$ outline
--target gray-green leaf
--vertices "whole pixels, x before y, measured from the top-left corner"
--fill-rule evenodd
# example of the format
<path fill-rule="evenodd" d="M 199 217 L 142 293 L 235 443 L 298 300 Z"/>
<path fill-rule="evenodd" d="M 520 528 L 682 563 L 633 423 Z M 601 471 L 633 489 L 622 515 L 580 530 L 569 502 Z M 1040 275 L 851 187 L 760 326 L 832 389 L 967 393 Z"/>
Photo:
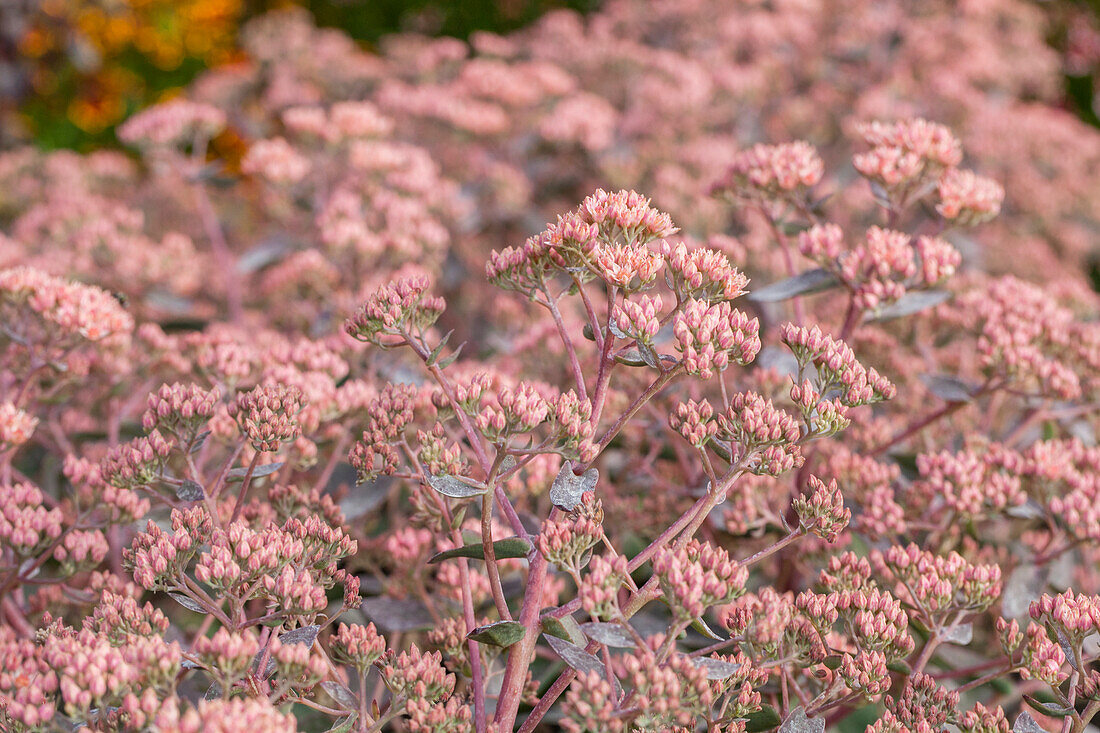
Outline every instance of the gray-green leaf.
<path fill-rule="evenodd" d="M 566 460 L 550 488 L 550 499 L 554 505 L 566 511 L 571 511 L 580 503 L 582 494 L 587 491 L 593 491 L 599 476 L 597 469 L 593 468 L 586 471 L 581 477 L 573 473 L 571 462 Z"/>
<path fill-rule="evenodd" d="M 500 621 L 475 628 L 466 637 L 478 642 L 503 648 L 507 648 L 518 642 L 524 637 L 525 631 L 524 625 L 514 621 Z"/>
<path fill-rule="evenodd" d="M 750 292 L 746 297 L 750 300 L 756 302 L 778 302 L 802 295 L 812 294 L 833 288 L 839 285 L 839 281 L 829 272 L 821 268 L 817 268 Z"/>
<path fill-rule="evenodd" d="M 487 493 L 487 487 L 477 487 L 465 482 L 458 477 L 447 475 L 431 476 L 427 479 L 432 488 L 443 495 L 453 498 L 469 498 Z"/>

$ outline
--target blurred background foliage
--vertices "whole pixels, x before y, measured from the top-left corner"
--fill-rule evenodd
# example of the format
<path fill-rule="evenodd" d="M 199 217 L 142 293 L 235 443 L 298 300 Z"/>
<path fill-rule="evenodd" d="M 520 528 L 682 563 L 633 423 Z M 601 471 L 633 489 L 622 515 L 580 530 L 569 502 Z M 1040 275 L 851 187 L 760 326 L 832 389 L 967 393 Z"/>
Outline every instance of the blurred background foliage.
<path fill-rule="evenodd" d="M 570 8 L 584 12 L 597 6 L 596 0 L 250 0 L 2 0 L 0 10 L 0 147 L 32 140 L 42 147 L 88 149 L 115 143 L 114 127 L 134 111 L 173 95 L 205 68 L 232 61 L 238 56 L 238 30 L 250 18 L 277 8 L 298 5 L 310 10 L 319 25 L 339 28 L 368 47 L 386 34 L 407 31 L 464 38 L 478 29 L 505 32 L 525 25 L 552 8 Z"/>
<path fill-rule="evenodd" d="M 245 20 L 276 8 L 298 5 L 310 10 L 319 25 L 339 28 L 369 47 L 385 34 L 407 31 L 464 38 L 477 29 L 504 33 L 522 26 L 551 9 L 566 7 L 585 12 L 595 8 L 601 0 L 298 0 L 3 0 L 0 4 L 0 148 L 29 140 L 44 148 L 89 149 L 115 143 L 114 127 L 135 110 L 176 94 L 204 68 L 233 61 L 238 55 L 238 32 Z M 1099 126 L 1097 85 L 1100 81 L 1100 0 L 1037 0 L 1047 13 L 1049 41 L 1065 58 L 1065 105 L 1091 124 Z"/>

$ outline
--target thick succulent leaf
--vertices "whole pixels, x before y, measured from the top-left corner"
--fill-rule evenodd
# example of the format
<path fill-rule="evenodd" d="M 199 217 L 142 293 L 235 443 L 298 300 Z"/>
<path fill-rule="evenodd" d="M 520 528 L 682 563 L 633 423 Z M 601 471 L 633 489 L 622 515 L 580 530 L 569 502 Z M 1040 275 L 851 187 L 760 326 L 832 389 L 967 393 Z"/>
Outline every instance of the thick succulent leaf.
<path fill-rule="evenodd" d="M 550 489 L 550 499 L 554 505 L 566 511 L 571 511 L 580 503 L 582 494 L 587 491 L 593 491 L 597 482 L 599 474 L 597 469 L 593 468 L 587 470 L 583 475 L 579 476 L 573 473 L 571 462 L 566 460 L 562 466 Z"/>
<path fill-rule="evenodd" d="M 205 614 L 209 612 L 205 608 L 194 599 L 182 593 L 170 592 L 168 595 L 181 605 L 188 609 L 196 612 Z"/>
<path fill-rule="evenodd" d="M 932 394 L 948 402 L 968 402 L 972 400 L 977 387 L 961 379 L 948 375 L 936 375 L 926 374 L 919 377 Z"/>
<path fill-rule="evenodd" d="M 203 500 L 205 495 L 203 488 L 200 484 L 192 480 L 184 480 L 176 490 L 177 498 L 183 501 L 191 502 Z"/>
<path fill-rule="evenodd" d="M 518 537 L 512 537 L 492 542 L 492 546 L 497 559 L 526 558 L 534 547 L 528 540 Z M 438 553 L 427 560 L 430 565 L 454 558 L 466 558 L 484 560 L 484 546 L 480 543 L 473 543 Z"/>
<path fill-rule="evenodd" d="M 284 466 L 284 462 L 276 462 L 272 463 L 256 466 L 252 474 L 252 479 L 264 477 L 274 473 Z M 226 477 L 226 482 L 242 482 L 247 474 L 247 467 L 238 467 L 229 471 Z"/>
<path fill-rule="evenodd" d="M 383 596 L 364 599 L 360 607 L 366 617 L 384 632 L 404 632 L 426 630 L 434 627 L 434 621 L 427 609 L 421 602 L 415 600 L 395 599 Z"/>
<path fill-rule="evenodd" d="M 354 693 L 348 688 L 342 684 L 329 680 L 321 681 L 321 686 L 330 697 L 345 710 L 355 710 L 358 705 L 358 700 Z"/>
<path fill-rule="evenodd" d="M 867 320 L 871 322 L 885 321 L 915 314 L 938 305 L 950 299 L 951 293 L 947 291 L 937 290 L 909 292 L 896 301 L 879 309 L 871 316 Z"/>
<path fill-rule="evenodd" d="M 524 637 L 525 631 L 524 625 L 514 621 L 501 621 L 475 628 L 468 634 L 466 638 L 482 643 L 504 648 L 509 647 L 520 641 Z"/>
<path fill-rule="evenodd" d="M 453 498 L 469 498 L 482 495 L 487 492 L 487 487 L 477 487 L 463 481 L 457 477 L 448 475 L 442 475 L 440 476 L 430 476 L 428 480 L 432 488 L 443 495 Z"/>
<path fill-rule="evenodd" d="M 804 710 L 800 705 L 790 712 L 787 718 L 782 724 L 779 729 L 779 733 L 824 733 L 825 727 L 825 722 L 824 718 L 807 718 Z"/>
<path fill-rule="evenodd" d="M 699 657 L 693 659 L 694 666 L 705 670 L 707 675 L 707 679 L 714 680 L 723 680 L 728 678 L 735 674 L 740 670 L 742 665 L 710 657 Z"/>
<path fill-rule="evenodd" d="M 749 300 L 757 302 L 780 302 L 801 295 L 811 294 L 830 289 L 839 285 L 837 279 L 830 273 L 823 269 L 819 268 L 804 272 L 798 275 L 752 291 L 746 296 Z"/>
<path fill-rule="evenodd" d="M 609 647 L 632 648 L 636 646 L 633 636 L 618 623 L 598 622 L 588 622 L 580 625 L 581 630 L 590 638 Z"/>

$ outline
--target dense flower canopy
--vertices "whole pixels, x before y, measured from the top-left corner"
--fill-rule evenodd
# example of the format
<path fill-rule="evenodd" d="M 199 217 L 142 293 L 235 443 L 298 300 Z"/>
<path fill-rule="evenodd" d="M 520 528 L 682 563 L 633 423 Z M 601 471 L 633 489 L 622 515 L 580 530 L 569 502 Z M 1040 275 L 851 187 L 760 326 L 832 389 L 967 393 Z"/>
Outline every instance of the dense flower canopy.
<path fill-rule="evenodd" d="M 1094 635 L 1100 628 L 1100 447 L 1100 302 L 1087 277 L 1100 221 L 1100 133 L 1054 105 L 1060 70 L 1029 2 L 761 2 L 617 0 L 586 17 L 559 11 L 512 35 L 475 34 L 468 42 L 400 34 L 370 53 L 297 11 L 272 12 L 247 26 L 241 59 L 203 74 L 181 97 L 134 114 L 118 131 L 130 153 L 0 153 L 0 729 L 109 731 L 579 731 L 812 730 L 938 731 L 1083 730 L 1100 706 Z"/>

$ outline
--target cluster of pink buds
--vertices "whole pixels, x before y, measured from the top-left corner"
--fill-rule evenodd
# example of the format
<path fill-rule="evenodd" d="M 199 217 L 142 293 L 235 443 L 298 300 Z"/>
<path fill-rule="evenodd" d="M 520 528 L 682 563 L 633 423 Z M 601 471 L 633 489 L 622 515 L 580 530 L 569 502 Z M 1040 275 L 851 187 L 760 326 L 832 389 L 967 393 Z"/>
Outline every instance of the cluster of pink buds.
<path fill-rule="evenodd" d="M 461 475 L 466 469 L 466 464 L 463 458 L 461 447 L 447 436 L 444 426 L 440 421 L 434 425 L 430 432 L 422 430 L 417 430 L 417 442 L 419 446 L 417 457 L 421 464 L 431 475 Z"/>
<path fill-rule="evenodd" d="M 579 672 L 565 697 L 564 710 L 566 716 L 559 725 L 568 733 L 591 733 L 595 731 L 605 731 L 609 733 L 624 733 L 627 729 L 627 722 L 617 715 L 614 702 L 616 693 L 606 675 L 596 670 L 585 672 Z"/>
<path fill-rule="evenodd" d="M 493 399 L 486 401 L 474 416 L 474 426 L 491 441 L 500 441 L 513 434 L 532 431 L 550 417 L 550 406 L 531 383 L 521 382 L 516 388 L 502 387 Z"/>
<path fill-rule="evenodd" d="M 444 310 L 445 304 L 442 298 L 428 295 L 429 281 L 424 275 L 403 278 L 384 285 L 371 295 L 355 314 L 345 322 L 345 331 L 357 340 L 383 345 L 382 336 L 404 337 L 412 333 L 419 333 L 431 326 Z"/>
<path fill-rule="evenodd" d="M 1078 641 L 1100 629 L 1100 596 L 1090 596 L 1083 594 L 1075 595 L 1072 588 L 1062 593 L 1053 595 L 1044 594 L 1030 605 L 1029 612 L 1032 619 L 1052 629 L 1061 630 L 1073 642 Z"/>
<path fill-rule="evenodd" d="M 801 464 L 803 459 L 798 443 L 801 437 L 801 431 L 794 417 L 775 407 L 771 401 L 754 392 L 743 392 L 731 396 L 727 409 L 716 416 L 717 431 L 716 438 L 741 448 L 730 455 L 734 460 L 746 462 L 745 469 L 756 474 L 777 476 Z"/>
<path fill-rule="evenodd" d="M 645 289 L 652 285 L 663 265 L 663 257 L 645 246 L 633 244 L 616 244 L 612 245 L 598 245 L 593 253 L 593 269 L 596 275 L 607 283 L 624 291 L 630 293 Z"/>
<path fill-rule="evenodd" d="M 731 265 L 726 255 L 714 249 L 699 246 L 690 250 L 685 242 L 670 243 L 664 242 L 661 247 L 671 288 L 683 300 L 700 300 L 710 303 L 733 300 L 745 294 L 748 278 Z"/>
<path fill-rule="evenodd" d="M 366 405 L 367 425 L 360 438 L 349 452 L 349 462 L 356 468 L 361 482 L 371 481 L 381 473 L 389 475 L 396 471 L 400 462 L 399 453 L 390 443 L 399 441 L 406 427 L 412 422 L 417 391 L 410 385 L 387 384 L 379 394 Z M 480 398 L 481 392 L 478 388 L 476 400 Z"/>
<path fill-rule="evenodd" d="M 951 244 L 941 238 L 921 236 L 914 245 L 907 234 L 874 226 L 867 230 L 864 245 L 849 249 L 845 247 L 843 233 L 839 226 L 830 223 L 813 227 L 799 235 L 799 246 L 802 254 L 830 272 L 853 293 L 856 305 L 865 310 L 872 310 L 899 299 L 911 288 L 933 286 L 953 274 L 961 261 L 961 256 Z"/>
<path fill-rule="evenodd" d="M 724 179 L 714 186 L 714 190 L 728 191 L 750 199 L 767 199 L 814 186 L 822 179 L 825 165 L 814 147 L 802 141 L 775 145 L 758 144 L 751 148 L 737 153 Z"/>
<path fill-rule="evenodd" d="M 144 148 L 165 147 L 185 147 L 191 144 L 201 144 L 217 135 L 226 125 L 225 113 L 211 105 L 183 100 L 173 100 L 147 109 L 129 118 L 118 130 L 119 139 L 126 143 Z"/>
<path fill-rule="evenodd" d="M 431 703 L 426 699 L 412 700 L 406 703 L 407 725 L 410 733 L 463 733 L 473 728 L 471 707 L 456 695 L 442 702 Z"/>
<path fill-rule="evenodd" d="M 1003 187 L 994 180 L 977 175 L 971 171 L 955 169 L 949 169 L 938 180 L 937 192 L 940 200 L 936 208 L 943 217 L 965 226 L 974 226 L 992 219 L 1000 212 L 1005 193 Z"/>
<path fill-rule="evenodd" d="M 588 463 L 595 459 L 598 448 L 592 441 L 596 429 L 592 422 L 592 406 L 589 400 L 580 398 L 572 389 L 559 396 L 554 409 L 554 415 L 563 449 L 568 453 L 567 458 L 575 457 L 584 463 Z"/>
<path fill-rule="evenodd" d="M 900 601 L 890 593 L 872 587 L 871 589 L 848 592 L 830 593 L 826 598 L 829 605 L 835 607 L 851 632 L 853 639 L 860 648 L 881 651 L 890 662 L 907 657 L 915 646 L 913 639 L 908 633 L 909 618 Z"/>
<path fill-rule="evenodd" d="M 892 681 L 888 671 L 886 657 L 882 652 L 874 650 L 859 650 L 855 656 L 844 652 L 837 673 L 849 690 L 859 694 L 868 699 L 873 698 L 889 690 Z"/>
<path fill-rule="evenodd" d="M 611 193 L 599 188 L 595 193 L 585 199 L 577 211 L 578 216 L 584 221 L 597 227 L 601 238 L 609 243 L 621 238 L 625 243 L 639 245 L 670 236 L 678 230 L 673 224 L 669 216 L 651 207 L 649 199 L 633 191 L 619 191 Z"/>
<path fill-rule="evenodd" d="M 834 479 L 827 485 L 812 474 L 809 478 L 810 495 L 803 495 L 794 500 L 793 507 L 798 516 L 800 525 L 803 530 L 830 542 L 835 542 L 840 532 L 847 526 L 851 519 L 851 511 L 844 506 L 844 498 Z"/>
<path fill-rule="evenodd" d="M 995 705 L 991 710 L 978 701 L 972 709 L 967 711 L 960 716 L 957 725 L 962 733 L 1010 733 L 1011 727 L 1002 708 Z"/>
<path fill-rule="evenodd" d="M 1017 621 L 1007 621 L 1002 618 L 998 618 L 995 626 L 999 642 L 1006 656 L 1013 657 L 1020 653 L 1020 674 L 1025 679 L 1034 678 L 1043 681 L 1052 686 L 1057 686 L 1069 675 L 1062 670 L 1067 660 L 1061 645 L 1050 638 L 1042 626 L 1034 622 L 1029 623 L 1026 632 L 1021 632 Z"/>
<path fill-rule="evenodd" d="M 154 430 L 149 435 L 136 438 L 128 443 L 111 448 L 100 463 L 100 470 L 104 480 L 110 485 L 123 489 L 133 489 L 147 486 L 157 479 L 173 447 L 158 431 Z"/>
<path fill-rule="evenodd" d="M 864 309 L 872 309 L 897 300 L 905 293 L 905 282 L 916 274 L 917 268 L 909 237 L 904 233 L 873 226 L 867 230 L 865 244 L 851 251 L 839 261 L 838 270 L 840 279 L 854 291 L 857 306 Z"/>
<path fill-rule="evenodd" d="M 719 426 L 713 419 L 714 411 L 712 405 L 704 399 L 698 403 L 690 400 L 686 403 L 680 403 L 674 412 L 669 415 L 669 426 L 695 447 L 701 449 L 716 435 Z"/>
<path fill-rule="evenodd" d="M 38 419 L 34 416 L 17 407 L 11 402 L 0 403 L 0 452 L 12 448 L 17 447 L 27 442 L 30 438 L 38 424 Z"/>
<path fill-rule="evenodd" d="M 432 702 L 448 697 L 454 689 L 456 679 L 454 675 L 447 673 L 442 664 L 442 655 L 438 652 L 421 652 L 414 643 L 408 650 L 397 654 L 392 650 L 388 650 L 378 663 L 382 678 L 386 685 L 394 695 L 398 695 L 408 700 L 425 700 Z"/>
<path fill-rule="evenodd" d="M 334 661 L 353 667 L 361 675 L 365 675 L 374 663 L 382 657 L 386 650 L 386 642 L 384 637 L 378 633 L 373 623 L 364 626 L 356 624 L 348 625 L 340 623 L 336 633 L 332 636 L 331 644 Z"/>
<path fill-rule="evenodd" d="M 124 595 L 105 589 L 99 602 L 94 608 L 91 616 L 84 619 L 84 626 L 111 639 L 116 646 L 122 644 L 130 636 L 142 636 L 149 637 L 164 633 L 169 628 L 169 619 L 160 611 L 147 602 L 142 607 L 131 595 Z"/>
<path fill-rule="evenodd" d="M 196 639 L 192 649 L 194 655 L 223 690 L 229 690 L 248 673 L 260 648 L 259 641 L 253 632 L 246 630 L 234 632 L 222 627 L 211 636 L 201 636 Z"/>
<path fill-rule="evenodd" d="M 1022 485 L 1023 456 L 995 445 L 984 451 L 966 450 L 954 453 L 921 454 L 917 456 L 917 466 L 922 479 L 913 488 L 929 502 L 941 500 L 962 518 L 976 518 L 1024 504 L 1027 500 L 1027 494 Z"/>
<path fill-rule="evenodd" d="M 52 349 L 62 349 L 77 339 L 113 345 L 127 337 L 134 329 L 134 319 L 108 291 L 96 287 L 68 281 L 29 267 L 0 270 L 0 312 L 22 342 L 40 343 Z M 19 314 L 27 309 L 42 321 L 37 330 Z M 6 308 L 15 308 L 14 313 Z"/>
<path fill-rule="evenodd" d="M 748 593 L 728 605 L 721 608 L 718 613 L 721 623 L 734 635 L 741 637 L 761 650 L 763 654 L 770 657 L 778 654 L 780 645 L 793 627 L 793 619 L 797 614 L 792 593 L 779 594 L 772 588 L 766 587 L 755 593 Z"/>
<path fill-rule="evenodd" d="M 878 571 L 903 586 L 916 607 L 931 617 L 944 617 L 959 611 L 978 612 L 989 608 L 1001 594 L 1001 571 L 998 565 L 974 565 L 955 552 L 943 556 L 918 548 L 914 543 L 907 546 L 894 546 L 883 552 L 873 551 L 871 561 Z"/>
<path fill-rule="evenodd" d="M 43 657 L 43 649 L 31 639 L 20 638 L 12 627 L 0 625 L 0 725 L 14 731 L 35 730 L 47 725 L 55 716 L 55 696 L 58 686 L 57 676 Z"/>
<path fill-rule="evenodd" d="M 581 501 L 573 511 L 560 519 L 545 521 L 537 540 L 538 551 L 551 563 L 565 569 L 575 577 L 579 577 L 580 568 L 584 567 L 586 558 L 603 537 L 602 519 L 603 515 L 602 502 L 591 492 L 584 492 Z"/>
<path fill-rule="evenodd" d="M 310 160 L 299 152 L 283 138 L 277 137 L 267 140 L 261 140 L 253 143 L 241 162 L 241 171 L 247 174 L 259 176 L 276 185 L 287 185 L 297 183 L 309 174 L 311 166 Z"/>
<path fill-rule="evenodd" d="M 85 629 L 77 632 L 55 626 L 44 639 L 43 658 L 58 675 L 58 688 L 63 708 L 69 717 L 82 722 L 92 718 L 95 711 L 118 706 L 127 699 L 147 688 L 165 687 L 172 683 L 180 670 L 182 659 L 181 649 L 176 642 L 169 643 L 159 636 L 131 636 L 122 644 L 115 646 L 109 638 Z"/>
<path fill-rule="evenodd" d="M 259 386 L 248 392 L 238 394 L 236 400 L 229 405 L 229 415 L 235 419 L 242 434 L 257 452 L 278 451 L 282 443 L 291 441 L 302 433 L 297 417 L 304 407 L 302 392 L 298 387 L 279 384 Z"/>
<path fill-rule="evenodd" d="M 210 518 L 202 508 L 198 507 L 186 511 L 174 510 L 171 516 L 172 533 L 167 532 L 150 520 L 145 531 L 135 537 L 131 548 L 124 551 L 124 559 L 132 569 L 135 581 L 147 590 L 168 590 L 174 588 L 188 564 L 200 547 L 209 540 L 212 524 Z"/>
<path fill-rule="evenodd" d="M 146 431 L 159 430 L 176 435 L 181 441 L 189 442 L 195 439 L 199 432 L 214 414 L 220 396 L 217 389 L 205 390 L 195 384 L 187 385 L 175 383 L 162 385 L 158 391 L 149 395 L 147 407 L 142 419 L 143 426 Z"/>
<path fill-rule="evenodd" d="M 157 712 L 154 728 L 162 733 L 238 733 L 242 731 L 263 731 L 267 733 L 297 733 L 298 728 L 295 717 L 289 713 L 283 713 L 264 698 L 248 697 L 235 697 L 199 701 L 197 708 L 189 709 L 181 715 L 174 698 L 168 698 L 166 706 Z"/>
<path fill-rule="evenodd" d="M 626 556 L 617 555 L 609 559 L 603 556 L 593 556 L 578 590 L 578 594 L 582 607 L 592 618 L 600 620 L 615 620 L 621 615 L 618 603 L 618 591 L 629 576 Z"/>
<path fill-rule="evenodd" d="M 660 317 L 663 306 L 662 300 L 659 296 L 643 296 L 635 300 L 625 300 L 613 307 L 609 324 L 611 331 L 616 337 L 634 340 L 639 344 L 651 345 L 660 328 Z"/>
<path fill-rule="evenodd" d="M 294 688 L 309 689 L 313 687 L 325 677 L 329 669 L 326 658 L 313 652 L 310 645 L 294 643 L 284 643 L 276 636 L 271 641 L 269 647 L 271 660 L 275 663 L 276 674 Z"/>
<path fill-rule="evenodd" d="M 653 557 L 653 573 L 659 578 L 661 589 L 675 616 L 682 621 L 699 618 L 712 606 L 729 603 L 745 592 L 745 583 L 748 577 L 748 570 L 731 559 L 726 551 L 710 544 L 693 540 L 681 548 L 662 548 Z"/>
<path fill-rule="evenodd" d="M 896 387 L 872 368 L 866 368 L 858 362 L 850 347 L 843 342 L 822 333 L 816 325 L 808 329 L 789 322 L 782 327 L 781 339 L 791 349 L 801 367 L 812 365 L 817 371 L 817 392 L 827 394 L 834 389 L 840 389 L 838 400 L 848 407 L 854 407 L 893 398 L 896 393 Z"/>
<path fill-rule="evenodd" d="M 65 534 L 60 544 L 54 549 L 53 556 L 60 564 L 62 575 L 69 576 L 96 567 L 102 562 L 109 550 L 108 542 L 102 531 L 95 529 L 91 530 L 72 530 Z"/>
<path fill-rule="evenodd" d="M 792 384 L 790 391 L 791 400 L 800 411 L 807 428 L 806 437 L 819 438 L 831 436 L 849 427 L 851 421 L 848 417 L 848 407 L 840 401 L 823 399 L 811 381 L 807 379 L 801 384 Z"/>
<path fill-rule="evenodd" d="M 880 122 L 862 123 L 857 130 L 865 143 L 871 146 L 870 151 L 856 155 L 853 160 L 856 169 L 864 176 L 890 189 L 908 187 L 944 170 L 958 165 L 962 158 L 961 144 L 947 127 L 918 118 L 889 123 Z"/>
<path fill-rule="evenodd" d="M 933 677 L 921 673 L 911 675 L 901 695 L 895 700 L 887 699 L 887 709 L 904 730 L 942 730 L 946 724 L 955 717 L 960 695 L 955 691 L 950 691 L 938 685 Z"/>
<path fill-rule="evenodd" d="M 29 483 L 17 483 L 13 485 L 0 484 L 0 544 L 9 548 L 18 556 L 28 556 L 36 554 L 59 537 L 62 532 L 63 513 L 57 508 L 47 509 L 43 504 L 44 498 L 39 488 Z"/>
<path fill-rule="evenodd" d="M 692 664 L 690 659 L 682 655 L 673 654 L 662 663 L 654 663 L 656 653 L 666 640 L 658 634 L 646 640 L 646 647 L 624 655 L 617 660 L 616 670 L 633 692 L 636 709 L 632 713 L 632 730 L 682 730 L 694 725 L 698 715 L 711 709 L 713 698 L 704 670 Z"/>
<path fill-rule="evenodd" d="M 682 354 L 682 363 L 687 373 L 709 379 L 716 372 L 724 371 L 731 362 L 744 365 L 752 361 L 760 350 L 759 321 L 732 307 L 728 302 L 724 301 L 709 305 L 705 301 L 694 300 L 687 303 L 674 319 L 674 333 L 677 348 Z"/>
<path fill-rule="evenodd" d="M 1081 379 L 1067 361 L 1073 352 L 1075 343 L 1085 335 L 1076 331 L 1073 312 L 1057 304 L 1050 294 L 1039 287 L 1010 276 L 992 281 L 988 287 L 970 291 L 958 299 L 960 319 L 978 330 L 978 354 L 988 375 L 1002 377 L 1023 388 L 1069 400 L 1081 395 Z"/>

